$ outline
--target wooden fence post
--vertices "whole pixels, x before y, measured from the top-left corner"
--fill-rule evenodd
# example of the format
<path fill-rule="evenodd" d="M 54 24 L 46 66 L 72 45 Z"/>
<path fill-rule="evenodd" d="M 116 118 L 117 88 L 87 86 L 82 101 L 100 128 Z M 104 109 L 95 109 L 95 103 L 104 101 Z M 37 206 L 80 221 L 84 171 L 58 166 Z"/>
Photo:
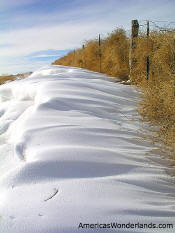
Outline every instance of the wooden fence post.
<path fill-rule="evenodd" d="M 174 57 L 173 64 L 173 68 L 174 82 L 174 98 L 175 96 L 175 36 L 174 34 L 174 38 L 173 43 L 174 41 L 173 45 L 173 49 L 174 49 L 173 53 Z"/>
<path fill-rule="evenodd" d="M 75 57 L 76 51 L 74 49 L 73 61 L 73 66 L 75 66 Z"/>
<path fill-rule="evenodd" d="M 102 55 L 101 50 L 101 38 L 99 33 L 99 71 L 101 74 L 101 59 Z"/>
<path fill-rule="evenodd" d="M 139 29 L 139 25 L 138 20 L 132 20 L 131 23 L 131 35 L 130 48 L 129 59 L 130 75 L 130 80 L 132 77 L 132 73 L 133 67 L 136 62 L 136 59 L 134 55 L 134 51 L 136 47 L 136 45 Z"/>
<path fill-rule="evenodd" d="M 150 65 L 149 56 L 147 56 L 146 59 L 146 79 L 149 80 L 149 73 Z M 148 47 L 149 43 L 148 45 L 149 41 L 149 21 L 147 21 L 147 49 Z"/>
<path fill-rule="evenodd" d="M 83 43 L 82 47 L 82 51 L 83 53 L 82 60 L 83 68 L 85 68 L 85 60 L 84 51 L 85 47 Z"/>

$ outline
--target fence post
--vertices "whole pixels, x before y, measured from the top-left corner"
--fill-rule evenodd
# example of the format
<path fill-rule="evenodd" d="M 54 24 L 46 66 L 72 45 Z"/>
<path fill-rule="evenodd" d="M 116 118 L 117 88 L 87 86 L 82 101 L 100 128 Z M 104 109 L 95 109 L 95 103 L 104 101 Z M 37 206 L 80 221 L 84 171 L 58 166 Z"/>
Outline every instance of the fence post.
<path fill-rule="evenodd" d="M 129 75 L 131 80 L 132 76 L 132 73 L 133 67 L 136 62 L 136 59 L 134 55 L 134 51 L 136 47 L 136 43 L 138 35 L 139 29 L 139 25 L 138 20 L 132 20 L 131 23 L 131 37 L 130 46 L 129 59 L 130 75 Z"/>
<path fill-rule="evenodd" d="M 82 54 L 83 52 L 82 60 L 83 68 L 85 68 L 85 62 L 84 49 L 85 47 L 83 43 L 82 48 Z"/>
<path fill-rule="evenodd" d="M 73 61 L 73 65 L 75 68 L 75 55 L 76 51 L 74 49 Z"/>
<path fill-rule="evenodd" d="M 174 49 L 173 54 L 174 57 L 173 58 L 173 68 L 174 82 L 174 98 L 175 96 L 175 34 L 174 36 L 173 43 L 174 41 L 173 46 L 173 51 Z"/>
<path fill-rule="evenodd" d="M 147 56 L 146 59 L 146 79 L 149 80 L 149 71 L 150 67 L 149 56 Z M 149 21 L 147 21 L 147 47 L 148 49 L 149 37 Z"/>
<path fill-rule="evenodd" d="M 101 38 L 99 33 L 99 71 L 101 74 L 101 59 L 102 55 L 101 50 Z"/>

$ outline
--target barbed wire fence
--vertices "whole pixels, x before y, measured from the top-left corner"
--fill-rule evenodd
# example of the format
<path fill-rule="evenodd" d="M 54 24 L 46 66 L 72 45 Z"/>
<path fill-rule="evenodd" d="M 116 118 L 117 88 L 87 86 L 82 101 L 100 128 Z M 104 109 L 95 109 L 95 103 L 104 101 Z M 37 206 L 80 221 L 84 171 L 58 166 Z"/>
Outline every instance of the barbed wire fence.
<path fill-rule="evenodd" d="M 173 21 L 164 21 L 142 20 L 132 20 L 131 23 L 131 30 L 128 30 L 127 33 L 129 33 L 130 43 L 129 61 L 130 71 L 130 80 L 132 76 L 132 72 L 133 68 L 137 61 L 134 55 L 135 47 L 136 49 L 137 39 L 140 37 L 138 36 L 143 36 L 143 35 L 147 37 L 147 45 L 148 47 L 149 35 L 150 37 L 150 32 L 169 33 L 171 33 L 174 38 L 173 47 L 174 62 L 173 67 L 173 72 L 175 75 L 175 22 Z M 148 55 L 146 58 L 146 79 L 149 80 L 150 66 L 150 59 Z M 167 41 L 163 42 L 166 43 L 166 42 Z"/>
<path fill-rule="evenodd" d="M 130 41 L 129 62 L 130 72 L 129 76 L 131 80 L 133 67 L 137 62 L 136 58 L 134 56 L 134 50 L 136 49 L 137 39 L 138 38 L 142 36 L 146 36 L 147 37 L 147 41 L 149 41 L 150 33 L 154 32 L 167 33 L 172 33 L 172 34 L 174 38 L 173 50 L 174 58 L 174 65 L 173 72 L 175 76 L 175 21 L 171 21 L 151 20 L 132 20 L 131 23 L 131 28 L 127 30 L 125 30 L 127 36 Z M 96 38 L 96 39 L 98 46 L 97 50 L 99 63 L 99 72 L 101 73 L 103 70 L 102 64 L 103 54 L 103 48 L 102 50 L 103 43 L 103 39 L 104 41 L 106 37 L 107 36 L 102 33 L 100 33 Z M 150 76 L 150 58 L 148 55 L 146 58 L 146 79 L 149 80 Z M 85 47 L 85 43 L 83 43 L 82 48 L 82 62 L 81 66 L 82 68 L 86 68 L 85 56 L 84 53 Z M 74 51 L 74 56 L 73 60 L 75 61 L 76 53 L 75 49 Z"/>

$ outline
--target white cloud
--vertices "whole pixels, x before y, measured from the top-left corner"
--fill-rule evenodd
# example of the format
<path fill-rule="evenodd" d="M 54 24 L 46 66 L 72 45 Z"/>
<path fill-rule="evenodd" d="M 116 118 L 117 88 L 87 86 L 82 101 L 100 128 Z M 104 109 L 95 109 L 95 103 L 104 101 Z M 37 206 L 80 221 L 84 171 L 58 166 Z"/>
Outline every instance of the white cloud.
<path fill-rule="evenodd" d="M 29 71 L 32 71 L 37 69 L 48 64 L 47 61 L 40 61 L 30 62 L 29 60 L 22 57 L 14 58 L 7 58 L 3 60 L 2 61 L 2 57 L 0 57 L 0 74 L 14 74 L 21 73 Z"/>
<path fill-rule="evenodd" d="M 59 54 L 57 55 L 52 54 L 54 55 L 47 54 L 49 55 L 45 54 L 41 54 L 43 55 L 39 55 L 31 56 L 31 58 L 40 58 L 51 57 L 55 57 L 55 56 L 59 57 L 60 55 Z"/>
<path fill-rule="evenodd" d="M 37 51 L 50 49 L 59 50 L 69 49 L 81 46 L 82 42 L 88 39 L 92 38 L 97 37 L 100 32 L 106 33 L 115 28 L 115 24 L 109 26 L 106 22 L 87 23 L 86 25 L 85 21 L 83 24 L 66 24 L 44 27 L 38 27 L 27 29 L 13 30 L 15 31 L 5 32 L 1 34 L 1 39 L 2 43 L 12 44 L 10 48 L 6 47 L 1 47 L 1 56 L 25 56 L 29 54 Z"/>

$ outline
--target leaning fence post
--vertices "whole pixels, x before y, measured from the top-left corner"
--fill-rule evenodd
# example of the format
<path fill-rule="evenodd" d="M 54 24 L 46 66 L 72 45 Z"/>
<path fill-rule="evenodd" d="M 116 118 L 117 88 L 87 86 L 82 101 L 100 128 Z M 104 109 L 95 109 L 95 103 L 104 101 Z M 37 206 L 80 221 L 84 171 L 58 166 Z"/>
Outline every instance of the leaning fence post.
<path fill-rule="evenodd" d="M 102 55 L 101 50 L 101 38 L 99 33 L 99 71 L 101 74 L 101 59 Z"/>
<path fill-rule="evenodd" d="M 146 59 L 146 79 L 149 80 L 149 71 L 150 65 L 149 56 L 147 56 Z M 148 49 L 149 35 L 149 21 L 147 21 L 147 47 Z"/>
<path fill-rule="evenodd" d="M 139 29 L 139 25 L 138 20 L 132 20 L 131 23 L 131 35 L 130 48 L 129 59 L 130 75 L 130 80 L 132 76 L 132 73 L 133 67 L 136 62 L 136 59 L 134 55 L 134 51 L 136 47 L 136 43 L 138 35 Z"/>

